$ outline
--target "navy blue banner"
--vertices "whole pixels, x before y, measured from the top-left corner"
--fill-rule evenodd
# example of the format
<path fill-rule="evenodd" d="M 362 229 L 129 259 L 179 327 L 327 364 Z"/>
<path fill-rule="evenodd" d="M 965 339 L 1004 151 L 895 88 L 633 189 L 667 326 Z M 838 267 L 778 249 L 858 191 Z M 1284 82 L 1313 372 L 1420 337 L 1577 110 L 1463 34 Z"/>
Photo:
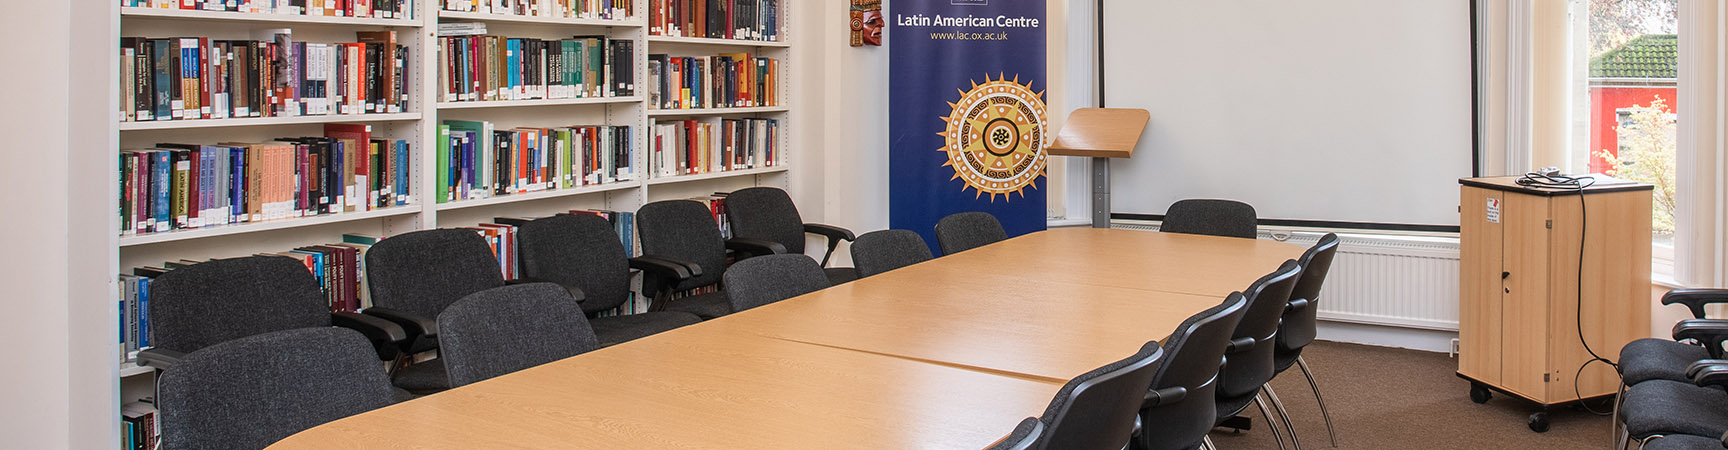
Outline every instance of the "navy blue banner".
<path fill-rule="evenodd" d="M 1045 0 L 899 0 L 891 3 L 890 68 L 890 226 L 919 232 L 935 250 L 934 224 L 943 217 L 958 212 L 985 211 L 999 218 L 1011 237 L 1046 229 L 1046 109 L 1044 97 L 1046 78 Z"/>

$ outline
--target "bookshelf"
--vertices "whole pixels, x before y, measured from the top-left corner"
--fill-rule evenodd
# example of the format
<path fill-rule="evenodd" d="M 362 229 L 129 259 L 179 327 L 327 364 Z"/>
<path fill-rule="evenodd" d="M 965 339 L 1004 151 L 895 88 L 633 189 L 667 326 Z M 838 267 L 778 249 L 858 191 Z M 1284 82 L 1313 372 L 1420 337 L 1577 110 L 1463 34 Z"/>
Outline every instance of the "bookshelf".
<path fill-rule="evenodd" d="M 234 257 L 334 242 L 347 233 L 388 236 L 421 229 L 470 226 L 499 217 L 541 216 L 574 209 L 634 210 L 651 201 L 697 197 L 753 186 L 790 187 L 789 172 L 796 170 L 789 135 L 790 96 L 793 73 L 788 18 L 792 0 L 779 0 L 779 42 L 650 35 L 649 0 L 633 0 L 634 15 L 624 19 L 543 17 L 439 10 L 444 1 L 417 1 L 411 18 L 367 18 L 129 7 L 118 7 L 118 37 L 178 38 L 203 36 L 213 40 L 254 40 L 270 30 L 292 29 L 293 40 L 317 43 L 355 42 L 357 31 L 392 31 L 409 55 L 402 75 L 406 90 L 401 112 L 154 121 L 112 121 L 118 149 L 150 148 L 159 143 L 216 144 L 226 142 L 264 142 L 285 137 L 322 136 L 326 124 L 364 124 L 375 137 L 404 141 L 411 148 L 404 164 L 412 193 L 406 204 L 364 210 L 137 234 L 121 234 L 115 218 L 110 274 L 130 273 L 132 267 L 159 265 L 164 261 Z M 434 200 L 439 162 L 435 152 L 440 124 L 450 120 L 492 122 L 497 129 L 566 127 L 578 124 L 630 127 L 630 161 L 635 177 L 595 185 L 444 202 Z M 440 84 L 439 23 L 484 23 L 487 34 L 515 38 L 563 39 L 590 34 L 632 40 L 633 96 L 446 102 Z M 649 53 L 699 57 L 728 52 L 747 52 L 779 60 L 777 106 L 660 110 L 650 103 L 647 87 Z M 778 119 L 781 128 L 773 143 L 780 149 L 772 166 L 656 178 L 648 170 L 649 125 L 657 120 L 742 119 Z M 120 403 L 153 396 L 155 378 L 153 370 L 117 360 L 111 369 L 120 382 Z M 105 210 L 122 201 L 119 176 L 111 176 Z M 110 160 L 109 173 L 118 173 L 121 167 Z"/>

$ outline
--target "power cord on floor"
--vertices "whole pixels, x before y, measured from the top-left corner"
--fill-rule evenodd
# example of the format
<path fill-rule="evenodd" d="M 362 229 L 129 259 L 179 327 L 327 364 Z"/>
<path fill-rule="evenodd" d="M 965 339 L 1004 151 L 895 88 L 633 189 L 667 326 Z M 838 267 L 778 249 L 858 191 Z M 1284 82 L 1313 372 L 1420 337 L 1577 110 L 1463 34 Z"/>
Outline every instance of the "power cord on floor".
<path fill-rule="evenodd" d="M 1588 214 L 1587 203 L 1583 191 L 1595 183 L 1595 178 L 1587 176 L 1572 177 L 1554 174 L 1553 172 L 1545 173 L 1530 172 L 1517 180 L 1517 185 L 1575 190 L 1580 200 L 1581 219 L 1580 224 L 1579 257 L 1576 280 L 1577 284 L 1576 293 L 1575 323 L 1580 341 L 1592 358 L 1581 365 L 1575 374 L 1573 383 L 1575 396 L 1582 398 L 1579 382 L 1583 371 L 1593 363 L 1601 362 L 1610 366 L 1618 377 L 1617 363 L 1601 356 L 1595 352 L 1584 335 L 1582 320 L 1583 271 L 1588 229 Z M 1588 406 L 1587 402 L 1579 401 L 1580 407 L 1589 413 L 1601 416 L 1611 415 L 1613 411 L 1599 412 Z"/>

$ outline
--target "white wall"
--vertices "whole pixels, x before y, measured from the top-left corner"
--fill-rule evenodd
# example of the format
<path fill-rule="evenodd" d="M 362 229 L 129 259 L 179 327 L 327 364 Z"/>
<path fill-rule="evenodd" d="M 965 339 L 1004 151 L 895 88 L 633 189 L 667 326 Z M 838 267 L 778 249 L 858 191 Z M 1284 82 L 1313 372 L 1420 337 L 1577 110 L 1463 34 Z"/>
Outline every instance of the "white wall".
<path fill-rule="evenodd" d="M 112 176 L 104 171 L 71 170 L 75 167 L 108 167 L 114 137 L 102 132 L 114 118 L 109 106 L 115 89 L 111 82 L 115 1 L 105 0 L 69 0 L 42 2 L 9 2 L 7 14 L 0 16 L 0 40 L 25 44 L 9 46 L 6 55 L 15 66 L 0 73 L 0 85 L 9 86 L 0 97 L 0 133 L 8 137 L 4 152 L 6 164 L 0 164 L 0 208 L 8 217 L 0 244 L 10 255 L 0 265 L 0 283 L 7 287 L 0 316 L 0 342 L 8 342 L 9 366 L 0 378 L 0 449 L 109 448 L 117 422 L 113 416 L 115 396 L 114 346 L 102 337 L 114 334 L 105 325 L 117 323 L 111 315 L 109 261 L 111 257 L 108 217 L 101 208 L 71 208 L 73 201 L 105 201 Z"/>

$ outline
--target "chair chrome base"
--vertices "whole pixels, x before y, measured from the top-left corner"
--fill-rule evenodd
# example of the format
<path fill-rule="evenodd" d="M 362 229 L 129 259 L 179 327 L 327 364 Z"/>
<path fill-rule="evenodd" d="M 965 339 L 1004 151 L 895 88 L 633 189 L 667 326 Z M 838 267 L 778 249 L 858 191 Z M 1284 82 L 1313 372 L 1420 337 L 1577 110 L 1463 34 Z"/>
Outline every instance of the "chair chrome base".
<path fill-rule="evenodd" d="M 1318 387 L 1317 382 L 1303 356 L 1298 356 L 1296 363 L 1303 373 L 1316 397 L 1317 401 L 1328 431 L 1332 448 L 1338 448 L 1335 430 L 1325 402 Z"/>
<path fill-rule="evenodd" d="M 1259 393 L 1257 393 L 1254 399 L 1254 403 L 1258 406 L 1263 416 L 1267 419 L 1268 429 L 1267 431 L 1272 434 L 1280 449 L 1281 450 L 1287 450 L 1283 438 L 1274 422 L 1274 414 L 1263 399 L 1264 389 Z"/>
<path fill-rule="evenodd" d="M 1302 450 L 1292 422 L 1280 399 L 1276 394 L 1275 389 L 1268 383 L 1262 387 L 1262 390 L 1270 400 L 1273 407 L 1286 433 L 1289 435 L 1292 446 L 1295 450 Z M 1271 422 L 1270 417 L 1267 422 Z"/>

